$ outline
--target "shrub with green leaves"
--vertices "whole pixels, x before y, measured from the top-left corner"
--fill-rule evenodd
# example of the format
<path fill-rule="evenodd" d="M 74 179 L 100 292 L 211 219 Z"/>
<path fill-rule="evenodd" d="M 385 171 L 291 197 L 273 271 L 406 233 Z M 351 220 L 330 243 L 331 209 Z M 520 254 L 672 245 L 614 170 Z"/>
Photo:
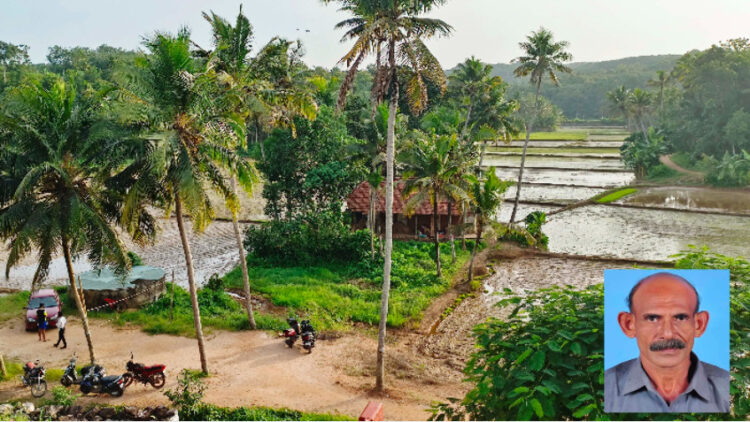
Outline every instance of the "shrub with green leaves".
<path fill-rule="evenodd" d="M 73 405 L 77 399 L 81 395 L 74 392 L 63 386 L 58 385 L 58 386 L 53 387 L 51 391 L 52 395 L 52 399 L 46 401 L 49 405 L 68 406 Z"/>
<path fill-rule="evenodd" d="M 726 152 L 721 160 L 711 159 L 711 167 L 706 177 L 706 181 L 715 186 L 725 186 L 736 187 L 747 186 L 750 182 L 750 153 L 743 150 L 738 154 L 732 154 Z"/>
<path fill-rule="evenodd" d="M 473 354 L 464 371 L 469 381 L 475 383 L 475 388 L 470 391 L 462 401 L 435 406 L 433 420 L 441 420 L 447 416 L 460 419 L 465 415 L 478 420 L 581 419 L 586 417 L 597 418 L 603 415 L 603 290 L 601 284 L 585 290 L 574 290 L 571 286 L 546 288 L 530 293 L 526 296 L 514 296 L 509 289 L 504 292 L 510 296 L 500 301 L 498 306 L 514 308 L 506 320 L 494 318 L 474 328 L 478 350 Z"/>
<path fill-rule="evenodd" d="M 626 167 L 634 170 L 637 178 L 641 179 L 645 178 L 647 171 L 653 167 L 659 165 L 659 157 L 668 152 L 669 147 L 663 136 L 652 128 L 649 127 L 648 138 L 644 138 L 643 133 L 634 133 L 628 137 L 620 148 L 621 157 Z"/>
<path fill-rule="evenodd" d="M 546 221 L 546 214 L 541 211 L 534 211 L 526 216 L 524 221 L 528 232 L 535 240 L 537 245 L 545 249 L 547 248 L 549 239 L 547 235 L 542 232 L 542 226 Z"/>
<path fill-rule="evenodd" d="M 301 216 L 291 221 L 271 221 L 258 226 L 250 226 L 246 232 L 244 246 L 255 258 L 263 259 L 267 264 L 282 266 L 310 265 L 325 262 L 355 263 L 369 258 L 370 244 L 369 232 L 365 230 L 352 232 L 348 225 L 344 223 L 340 214 L 333 212 L 322 212 L 320 213 Z"/>

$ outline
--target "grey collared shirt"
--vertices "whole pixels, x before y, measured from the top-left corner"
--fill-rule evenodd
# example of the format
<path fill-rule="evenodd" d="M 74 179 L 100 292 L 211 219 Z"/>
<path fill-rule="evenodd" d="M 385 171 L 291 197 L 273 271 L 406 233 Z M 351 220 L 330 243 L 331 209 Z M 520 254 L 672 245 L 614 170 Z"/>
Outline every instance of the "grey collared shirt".
<path fill-rule="evenodd" d="M 729 388 L 730 376 L 728 371 L 707 363 L 701 362 L 694 353 L 690 353 L 691 365 L 688 376 L 689 383 L 687 389 L 669 404 L 661 397 L 643 368 L 639 358 L 627 361 L 608 369 L 605 373 L 604 398 L 604 411 L 610 413 L 678 412 L 683 413 L 724 413 L 730 411 L 730 401 Z"/>

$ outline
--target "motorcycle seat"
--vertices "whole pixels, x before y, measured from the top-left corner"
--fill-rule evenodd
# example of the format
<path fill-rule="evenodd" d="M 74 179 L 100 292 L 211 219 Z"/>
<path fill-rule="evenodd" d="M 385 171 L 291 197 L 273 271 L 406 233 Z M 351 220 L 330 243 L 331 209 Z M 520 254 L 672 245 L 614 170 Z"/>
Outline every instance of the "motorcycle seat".
<path fill-rule="evenodd" d="M 144 370 L 149 371 L 158 371 L 162 370 L 164 366 L 162 365 L 151 365 L 153 366 L 148 366 L 144 367 Z"/>
<path fill-rule="evenodd" d="M 113 382 L 117 380 L 117 379 L 121 377 L 117 375 L 113 375 L 109 376 L 106 376 L 100 379 L 103 384 L 108 384 Z"/>

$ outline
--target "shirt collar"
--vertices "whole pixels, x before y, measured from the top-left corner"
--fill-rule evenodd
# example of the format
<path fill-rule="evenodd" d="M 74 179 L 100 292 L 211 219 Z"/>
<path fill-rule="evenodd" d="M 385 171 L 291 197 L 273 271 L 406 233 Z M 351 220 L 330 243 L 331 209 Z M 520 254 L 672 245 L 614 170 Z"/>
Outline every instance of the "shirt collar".
<path fill-rule="evenodd" d="M 689 380 L 688 386 L 683 394 L 695 391 L 702 399 L 707 400 L 711 395 L 709 384 L 704 367 L 695 354 L 692 351 L 690 355 L 691 367 L 688 374 Z M 626 381 L 623 388 L 623 394 L 628 394 L 644 388 L 650 391 L 657 391 L 642 366 L 640 358 L 632 361 L 632 362 L 626 373 Z"/>

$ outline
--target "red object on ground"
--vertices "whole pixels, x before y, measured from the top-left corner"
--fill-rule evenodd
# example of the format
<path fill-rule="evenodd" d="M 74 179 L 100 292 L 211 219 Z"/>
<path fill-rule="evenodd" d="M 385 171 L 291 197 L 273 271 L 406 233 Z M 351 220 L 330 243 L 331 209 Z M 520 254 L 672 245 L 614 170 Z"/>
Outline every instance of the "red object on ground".
<path fill-rule="evenodd" d="M 384 421 L 383 408 L 382 403 L 370 401 L 365 408 L 359 417 L 358 421 Z"/>

